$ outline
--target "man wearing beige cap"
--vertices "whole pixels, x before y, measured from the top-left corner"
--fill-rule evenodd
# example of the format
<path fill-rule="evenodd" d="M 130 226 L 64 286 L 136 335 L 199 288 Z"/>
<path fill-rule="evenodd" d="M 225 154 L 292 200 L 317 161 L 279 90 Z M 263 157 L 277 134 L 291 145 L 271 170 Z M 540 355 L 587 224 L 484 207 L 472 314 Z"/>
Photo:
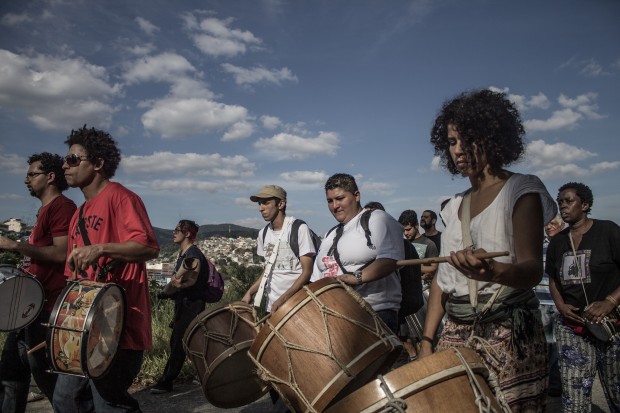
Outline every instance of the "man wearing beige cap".
<path fill-rule="evenodd" d="M 313 257 L 317 254 L 310 229 L 303 221 L 286 216 L 286 191 L 278 185 L 265 185 L 257 194 L 250 196 L 251 202 L 258 202 L 258 207 L 263 219 L 270 223 L 259 232 L 257 243 L 257 254 L 264 257 L 266 263 L 264 272 L 248 290 L 241 300 L 246 303 L 251 303 L 251 297 L 255 295 L 253 303 L 255 307 L 264 307 L 267 312 L 273 312 L 309 281 L 313 266 Z"/>

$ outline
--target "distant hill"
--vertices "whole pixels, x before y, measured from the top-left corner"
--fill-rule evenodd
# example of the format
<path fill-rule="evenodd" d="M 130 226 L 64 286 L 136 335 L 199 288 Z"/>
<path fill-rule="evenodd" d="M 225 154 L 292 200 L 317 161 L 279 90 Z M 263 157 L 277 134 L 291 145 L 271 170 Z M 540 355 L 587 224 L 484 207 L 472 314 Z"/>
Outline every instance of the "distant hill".
<path fill-rule="evenodd" d="M 232 224 L 217 224 L 201 225 L 198 234 L 198 240 L 209 238 L 215 236 L 229 236 L 234 238 L 241 237 L 248 237 L 257 238 L 259 230 Z M 172 233 L 173 229 L 165 229 L 154 227 L 155 234 L 160 247 L 172 243 Z"/>

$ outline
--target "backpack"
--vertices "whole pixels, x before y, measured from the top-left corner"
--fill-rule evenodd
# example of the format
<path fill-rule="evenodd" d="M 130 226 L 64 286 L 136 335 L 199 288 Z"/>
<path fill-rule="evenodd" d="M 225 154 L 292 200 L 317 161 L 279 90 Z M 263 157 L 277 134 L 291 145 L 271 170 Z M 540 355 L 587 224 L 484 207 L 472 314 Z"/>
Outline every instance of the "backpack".
<path fill-rule="evenodd" d="M 210 259 L 206 259 L 208 266 L 209 272 L 208 285 L 206 293 L 206 302 L 211 303 L 219 302 L 223 295 L 224 289 L 224 278 L 221 273 L 218 272 L 214 264 Z"/>
<path fill-rule="evenodd" d="M 294 255 L 299 259 L 299 247 L 298 232 L 301 225 L 306 223 L 300 219 L 295 219 L 292 224 L 289 240 L 289 244 Z M 311 236 L 312 241 L 316 252 L 318 252 L 321 242 L 321 238 L 313 231 L 309 228 Z M 267 230 L 269 225 L 264 227 L 262 234 L 262 240 L 264 244 Z"/>

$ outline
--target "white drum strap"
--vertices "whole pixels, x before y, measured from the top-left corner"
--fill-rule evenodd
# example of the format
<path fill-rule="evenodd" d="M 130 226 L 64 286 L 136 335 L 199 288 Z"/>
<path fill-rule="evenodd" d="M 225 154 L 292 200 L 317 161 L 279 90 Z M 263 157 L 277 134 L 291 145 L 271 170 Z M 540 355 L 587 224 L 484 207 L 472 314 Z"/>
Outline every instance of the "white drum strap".
<path fill-rule="evenodd" d="M 267 284 L 271 277 L 272 269 L 278 254 L 280 242 L 284 233 L 288 232 L 287 227 L 293 222 L 289 217 L 285 217 L 280 234 L 268 259 L 262 276 L 260 285 L 258 290 L 254 298 L 253 306 L 260 307 L 265 293 L 265 288 Z"/>
<path fill-rule="evenodd" d="M 380 386 L 386 396 L 388 400 L 386 404 L 378 413 L 405 413 L 408 406 L 405 400 L 395 397 L 389 388 L 382 375 L 378 375 L 377 379 L 380 381 Z"/>

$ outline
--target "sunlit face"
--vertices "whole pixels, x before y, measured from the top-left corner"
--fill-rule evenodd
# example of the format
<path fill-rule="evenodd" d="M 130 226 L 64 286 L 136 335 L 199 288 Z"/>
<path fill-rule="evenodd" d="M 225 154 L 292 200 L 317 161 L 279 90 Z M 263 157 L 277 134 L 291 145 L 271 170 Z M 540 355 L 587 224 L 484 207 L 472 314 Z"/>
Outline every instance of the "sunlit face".
<path fill-rule="evenodd" d="M 575 190 L 571 188 L 568 188 L 560 192 L 557 199 L 557 203 L 560 210 L 560 214 L 563 220 L 570 225 L 571 225 L 587 217 L 587 212 L 589 208 L 588 204 L 581 201 Z"/>
<path fill-rule="evenodd" d="M 177 225 L 173 231 L 173 242 L 177 244 L 178 244 L 182 243 L 185 238 L 186 238 L 188 234 L 184 233 L 181 229 L 179 225 Z"/>
<path fill-rule="evenodd" d="M 428 212 L 423 212 L 420 218 L 420 226 L 426 230 L 427 229 L 431 229 L 434 224 L 433 220 L 430 213 Z"/>
<path fill-rule="evenodd" d="M 561 231 L 563 227 L 563 223 L 559 223 L 554 219 L 548 223 L 545 227 L 545 232 L 547 236 L 547 237 L 551 238 Z"/>
<path fill-rule="evenodd" d="M 89 185 L 93 180 L 96 174 L 95 165 L 87 159 L 87 153 L 85 149 L 82 145 L 74 144 L 69 149 L 66 156 L 74 155 L 80 158 L 79 163 L 73 167 L 69 165 L 66 160 L 63 164 L 66 179 L 69 186 L 83 188 Z"/>
<path fill-rule="evenodd" d="M 284 206 L 284 201 L 279 200 L 274 198 L 268 199 L 258 199 L 258 209 L 262 216 L 265 221 L 270 222 L 274 221 L 278 215 L 280 211 Z"/>
<path fill-rule="evenodd" d="M 474 169 L 474 167 L 463 143 L 459 133 L 454 125 L 450 124 L 448 127 L 448 139 L 450 155 L 452 160 L 460 172 L 462 176 L 471 176 L 483 170 L 486 165 L 486 159 L 484 155 L 475 155 L 476 164 Z M 474 146 L 474 153 L 476 153 L 476 149 Z"/>
<path fill-rule="evenodd" d="M 418 229 L 417 226 L 418 225 L 414 226 L 408 224 L 403 227 L 403 233 L 405 238 L 410 241 L 414 240 L 418 233 Z"/>
<path fill-rule="evenodd" d="M 40 161 L 36 161 L 29 165 L 24 182 L 31 195 L 35 197 L 40 197 L 43 193 L 47 185 L 48 180 L 52 173 L 46 173 L 42 171 L 42 165 Z"/>
<path fill-rule="evenodd" d="M 329 210 L 337 221 L 340 223 L 346 224 L 360 212 L 359 201 L 360 203 L 360 195 L 359 191 L 352 193 L 341 188 L 334 188 L 326 191 L 326 198 Z"/>

